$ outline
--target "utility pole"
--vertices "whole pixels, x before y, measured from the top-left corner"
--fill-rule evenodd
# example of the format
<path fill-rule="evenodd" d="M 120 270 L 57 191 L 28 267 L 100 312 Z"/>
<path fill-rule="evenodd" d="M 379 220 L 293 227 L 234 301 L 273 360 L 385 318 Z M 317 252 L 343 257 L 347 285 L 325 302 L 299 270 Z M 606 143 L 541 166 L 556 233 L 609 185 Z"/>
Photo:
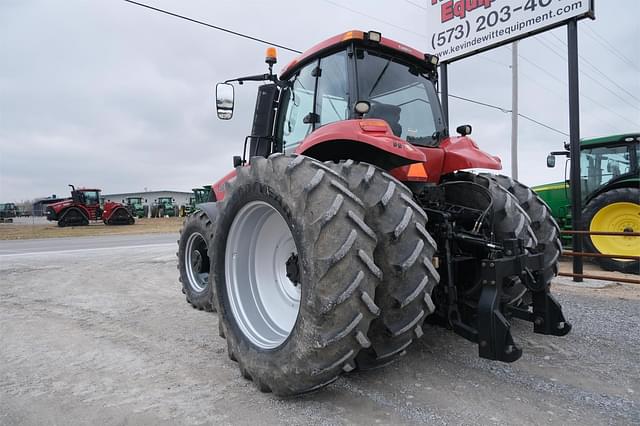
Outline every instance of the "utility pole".
<path fill-rule="evenodd" d="M 512 124 L 511 133 L 511 178 L 518 180 L 518 40 L 512 43 L 512 62 L 511 66 L 512 70 L 512 99 L 511 126 Z"/>

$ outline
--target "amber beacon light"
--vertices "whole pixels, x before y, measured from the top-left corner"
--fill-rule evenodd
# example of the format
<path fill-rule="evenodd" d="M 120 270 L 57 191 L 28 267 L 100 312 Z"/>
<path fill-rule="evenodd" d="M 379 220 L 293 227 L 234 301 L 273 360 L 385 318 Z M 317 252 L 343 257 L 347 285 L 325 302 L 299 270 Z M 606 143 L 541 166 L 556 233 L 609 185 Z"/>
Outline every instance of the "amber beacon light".
<path fill-rule="evenodd" d="M 266 57 L 265 62 L 268 64 L 272 65 L 276 63 L 277 63 L 277 52 L 275 47 L 268 47 L 266 50 Z"/>

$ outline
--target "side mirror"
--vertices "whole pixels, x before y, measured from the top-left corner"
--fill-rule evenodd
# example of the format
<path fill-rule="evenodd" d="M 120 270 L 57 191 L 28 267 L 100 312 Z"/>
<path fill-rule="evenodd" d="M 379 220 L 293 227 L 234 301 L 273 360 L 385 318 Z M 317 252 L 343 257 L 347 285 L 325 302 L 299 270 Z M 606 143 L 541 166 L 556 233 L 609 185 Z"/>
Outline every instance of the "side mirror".
<path fill-rule="evenodd" d="M 471 134 L 472 132 L 472 126 L 470 125 L 461 125 L 456 128 L 456 132 L 460 134 L 461 136 L 465 136 Z"/>
<path fill-rule="evenodd" d="M 233 115 L 234 103 L 234 88 L 231 84 L 225 83 L 218 83 L 216 86 L 216 107 L 218 119 L 227 120 L 231 119 Z"/>
<path fill-rule="evenodd" d="M 548 168 L 552 168 L 555 167 L 556 161 L 555 155 L 549 154 L 546 161 L 547 162 L 547 166 Z"/>

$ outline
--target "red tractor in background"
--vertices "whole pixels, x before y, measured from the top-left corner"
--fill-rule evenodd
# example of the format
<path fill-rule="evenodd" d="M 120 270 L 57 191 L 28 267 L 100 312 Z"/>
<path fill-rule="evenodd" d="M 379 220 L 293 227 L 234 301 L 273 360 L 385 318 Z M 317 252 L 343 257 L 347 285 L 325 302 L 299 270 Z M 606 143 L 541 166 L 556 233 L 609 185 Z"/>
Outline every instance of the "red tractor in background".
<path fill-rule="evenodd" d="M 49 205 L 46 210 L 46 216 L 48 221 L 57 221 L 59 227 L 74 226 L 84 226 L 89 225 L 90 221 L 94 221 L 103 220 L 105 225 L 132 225 L 136 221 L 124 204 L 109 201 L 105 202 L 102 208 L 100 204 L 100 189 L 81 188 L 77 189 L 72 185 L 68 185 L 71 187 L 71 198 Z"/>
<path fill-rule="evenodd" d="M 341 373 L 380 367 L 400 357 L 430 323 L 440 324 L 477 344 L 479 357 L 506 362 L 516 361 L 523 353 L 511 335 L 510 321 L 515 318 L 532 323 L 533 332 L 563 337 L 572 329 L 549 290 L 561 251 L 559 229 L 546 204 L 524 185 L 505 176 L 464 172 L 471 168 L 501 169 L 501 160 L 480 150 L 470 137 L 471 125 L 457 127 L 458 136 L 449 136 L 436 91 L 438 58 L 381 36 L 379 32 L 347 31 L 314 46 L 284 68 L 278 77 L 271 70 L 276 61 L 275 48 L 267 49 L 268 73 L 234 79 L 218 85 L 216 102 L 219 119 L 230 119 L 233 114 L 233 82 L 260 81 L 251 134 L 244 139 L 244 155 L 233 157 L 234 170 L 213 185 L 214 202 L 204 203 L 185 220 L 178 244 L 178 266 L 183 293 L 194 308 L 218 312 L 219 335 L 227 340 L 229 358 L 237 362 L 242 375 L 255 383 L 259 390 L 280 395 L 294 395 L 313 391 L 334 381 Z"/>

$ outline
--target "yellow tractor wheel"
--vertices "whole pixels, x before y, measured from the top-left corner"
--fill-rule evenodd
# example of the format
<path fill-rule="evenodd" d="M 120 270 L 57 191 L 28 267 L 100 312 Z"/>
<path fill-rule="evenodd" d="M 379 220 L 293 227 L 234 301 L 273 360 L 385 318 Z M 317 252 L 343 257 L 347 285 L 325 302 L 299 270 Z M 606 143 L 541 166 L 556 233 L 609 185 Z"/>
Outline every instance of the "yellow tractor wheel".
<path fill-rule="evenodd" d="M 634 233 L 640 232 L 640 190 L 633 188 L 623 188 L 611 190 L 599 195 L 588 203 L 583 215 L 586 227 L 589 231 Z M 628 236 L 591 236 L 586 238 L 587 248 L 596 253 L 611 255 L 636 256 L 640 255 L 640 237 Z M 598 263 L 605 269 L 640 274 L 640 262 L 636 260 L 617 258 L 597 258 Z"/>

